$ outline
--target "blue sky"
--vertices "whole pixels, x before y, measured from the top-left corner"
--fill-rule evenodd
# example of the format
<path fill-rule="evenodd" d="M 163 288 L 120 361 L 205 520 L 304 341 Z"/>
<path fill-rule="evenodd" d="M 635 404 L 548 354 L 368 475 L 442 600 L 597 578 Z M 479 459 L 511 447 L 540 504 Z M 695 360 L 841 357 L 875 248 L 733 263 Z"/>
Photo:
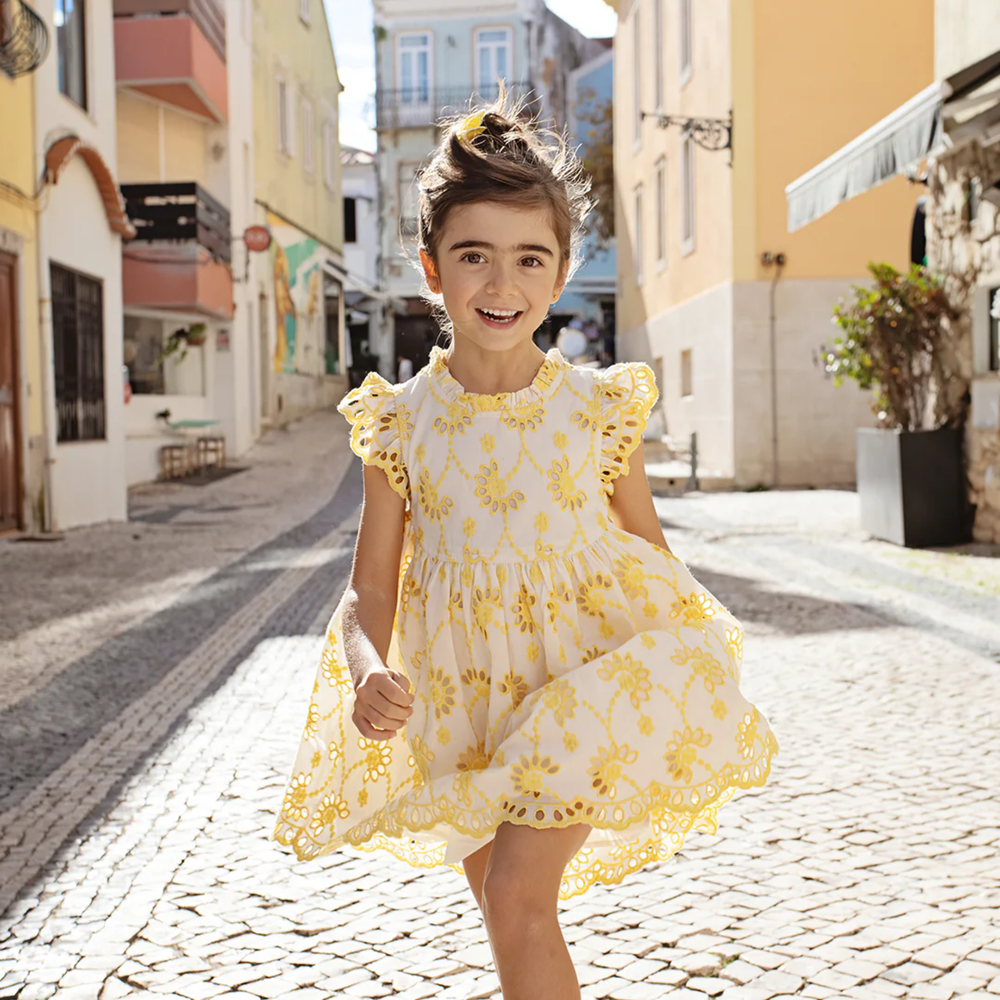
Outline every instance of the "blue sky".
<path fill-rule="evenodd" d="M 375 86 L 372 0 L 325 0 L 341 82 L 345 88 L 340 99 L 340 140 L 342 144 L 375 151 L 375 134 L 370 127 L 374 120 L 373 102 Z M 589 37 L 607 37 L 615 34 L 616 14 L 601 0 L 547 0 L 547 6 L 557 15 Z"/>

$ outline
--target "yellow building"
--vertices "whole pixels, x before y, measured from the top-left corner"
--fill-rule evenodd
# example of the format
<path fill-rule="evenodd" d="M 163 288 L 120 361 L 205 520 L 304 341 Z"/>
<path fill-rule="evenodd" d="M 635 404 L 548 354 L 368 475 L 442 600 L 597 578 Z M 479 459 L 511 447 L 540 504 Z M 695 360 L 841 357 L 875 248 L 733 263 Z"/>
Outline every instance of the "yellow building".
<path fill-rule="evenodd" d="M 620 357 L 647 359 L 660 367 L 665 433 L 682 440 L 697 431 L 702 471 L 738 486 L 853 483 L 855 473 L 855 428 L 873 421 L 867 396 L 850 386 L 834 389 L 817 358 L 821 344 L 832 341 L 831 310 L 853 282 L 864 281 L 870 259 L 906 266 L 917 190 L 900 177 L 799 232 L 788 234 L 785 185 L 934 79 L 934 0 L 847 1 L 836 5 L 769 0 L 619 0 L 615 56 L 615 161 L 619 278 L 618 322 Z M 657 128 L 661 116 L 728 121 L 731 113 L 731 149 L 704 148 L 698 128 Z M 886 58 L 886 37 L 901 57 Z"/>
<path fill-rule="evenodd" d="M 39 385 L 42 367 L 38 329 L 37 240 L 34 158 L 34 89 L 30 72 L 13 77 L 0 70 L 0 196 L 0 533 L 33 525 L 38 520 L 31 506 L 43 503 L 43 474 L 44 436 L 42 398 L 39 393 L 26 394 L 26 385 Z"/>
<path fill-rule="evenodd" d="M 252 268 L 254 291 L 259 300 L 260 376 L 261 404 L 265 420 L 279 424 L 336 401 L 346 390 L 343 227 L 338 105 L 341 89 L 323 0 L 253 0 L 253 57 L 254 159 L 256 222 L 269 228 L 273 240 L 267 253 L 256 255 Z"/>

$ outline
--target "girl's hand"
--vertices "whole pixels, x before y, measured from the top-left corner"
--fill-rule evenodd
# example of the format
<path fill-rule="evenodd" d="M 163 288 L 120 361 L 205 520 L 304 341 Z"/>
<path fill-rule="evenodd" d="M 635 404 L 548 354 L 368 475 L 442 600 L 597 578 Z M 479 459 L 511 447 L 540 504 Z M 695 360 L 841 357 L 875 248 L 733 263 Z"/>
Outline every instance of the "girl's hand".
<path fill-rule="evenodd" d="M 412 714 L 414 698 L 407 678 L 396 671 L 383 667 L 369 671 L 356 687 L 356 699 L 352 720 L 363 737 L 374 740 L 387 740 L 395 736 Z"/>

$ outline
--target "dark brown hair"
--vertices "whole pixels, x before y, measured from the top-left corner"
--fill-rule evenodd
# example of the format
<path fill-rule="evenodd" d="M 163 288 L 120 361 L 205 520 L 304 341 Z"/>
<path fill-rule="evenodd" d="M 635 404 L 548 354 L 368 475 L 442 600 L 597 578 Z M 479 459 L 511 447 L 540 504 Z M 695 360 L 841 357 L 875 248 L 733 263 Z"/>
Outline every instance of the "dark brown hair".
<path fill-rule="evenodd" d="M 586 218 L 593 205 L 589 195 L 591 183 L 575 153 L 568 147 L 565 135 L 539 125 L 526 111 L 527 99 L 513 100 L 501 83 L 498 98 L 493 104 L 471 109 L 469 113 L 443 123 L 445 132 L 427 167 L 419 174 L 419 194 L 418 247 L 433 259 L 450 211 L 457 206 L 485 202 L 528 208 L 548 208 L 552 214 L 552 223 L 561 253 L 561 263 L 569 276 L 578 268 Z"/>

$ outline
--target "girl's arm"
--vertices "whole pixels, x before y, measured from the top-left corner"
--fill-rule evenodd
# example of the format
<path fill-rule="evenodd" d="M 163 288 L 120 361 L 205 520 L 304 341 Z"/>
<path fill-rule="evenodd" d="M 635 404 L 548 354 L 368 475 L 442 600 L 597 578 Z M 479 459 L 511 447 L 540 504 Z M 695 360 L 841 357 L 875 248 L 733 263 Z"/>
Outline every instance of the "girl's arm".
<path fill-rule="evenodd" d="M 629 472 L 614 479 L 614 491 L 610 499 L 610 511 L 615 522 L 621 529 L 644 538 L 653 544 L 670 551 L 665 539 L 654 504 L 644 467 L 643 444 L 641 440 L 629 458 Z"/>
<path fill-rule="evenodd" d="M 412 714 L 413 696 L 406 678 L 386 666 L 397 600 L 404 525 L 405 502 L 393 489 L 385 473 L 376 466 L 364 465 L 364 497 L 351 576 L 341 603 L 343 610 L 343 640 L 347 663 L 357 694 L 353 721 L 363 737 L 381 740 L 390 739 Z"/>

